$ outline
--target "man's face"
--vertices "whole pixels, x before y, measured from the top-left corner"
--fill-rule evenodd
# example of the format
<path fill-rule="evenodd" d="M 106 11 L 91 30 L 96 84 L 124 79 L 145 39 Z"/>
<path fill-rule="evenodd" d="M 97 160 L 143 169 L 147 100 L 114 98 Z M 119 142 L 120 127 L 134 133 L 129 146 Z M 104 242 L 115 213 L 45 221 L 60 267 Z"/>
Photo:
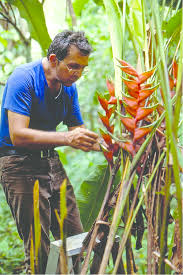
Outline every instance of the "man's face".
<path fill-rule="evenodd" d="M 61 61 L 57 63 L 56 68 L 56 76 L 59 81 L 64 85 L 66 86 L 70 86 L 80 78 L 85 67 L 88 66 L 88 62 L 89 56 L 82 56 L 79 50 L 76 46 L 72 45 L 71 44 L 68 55 Z"/>

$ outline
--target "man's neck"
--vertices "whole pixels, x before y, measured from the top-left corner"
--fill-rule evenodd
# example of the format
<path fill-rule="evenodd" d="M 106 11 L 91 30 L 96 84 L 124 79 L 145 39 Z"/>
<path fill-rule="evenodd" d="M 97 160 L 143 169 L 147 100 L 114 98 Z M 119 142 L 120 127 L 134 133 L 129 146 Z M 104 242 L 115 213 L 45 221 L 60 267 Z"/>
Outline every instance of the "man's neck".
<path fill-rule="evenodd" d="M 42 60 L 43 67 L 45 75 L 49 89 L 53 96 L 54 95 L 55 97 L 59 94 L 61 86 L 61 83 L 57 80 L 55 76 L 55 72 L 51 67 L 47 58 L 45 56 Z"/>

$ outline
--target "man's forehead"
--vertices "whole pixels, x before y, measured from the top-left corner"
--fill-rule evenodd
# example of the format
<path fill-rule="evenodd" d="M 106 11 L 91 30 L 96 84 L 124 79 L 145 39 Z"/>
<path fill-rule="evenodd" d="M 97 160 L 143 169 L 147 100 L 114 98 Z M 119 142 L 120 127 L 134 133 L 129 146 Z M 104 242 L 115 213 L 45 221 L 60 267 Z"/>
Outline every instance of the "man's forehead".
<path fill-rule="evenodd" d="M 68 50 L 68 53 L 66 57 L 70 57 L 73 56 L 78 55 L 86 57 L 89 57 L 89 55 L 86 55 L 82 54 L 82 53 L 76 45 L 71 44 Z"/>
<path fill-rule="evenodd" d="M 77 46 L 73 45 L 72 45 L 69 47 L 68 54 L 64 59 L 66 61 L 71 62 L 69 61 L 83 63 L 87 63 L 86 66 L 88 63 L 88 61 L 89 55 L 83 55 L 80 51 Z"/>

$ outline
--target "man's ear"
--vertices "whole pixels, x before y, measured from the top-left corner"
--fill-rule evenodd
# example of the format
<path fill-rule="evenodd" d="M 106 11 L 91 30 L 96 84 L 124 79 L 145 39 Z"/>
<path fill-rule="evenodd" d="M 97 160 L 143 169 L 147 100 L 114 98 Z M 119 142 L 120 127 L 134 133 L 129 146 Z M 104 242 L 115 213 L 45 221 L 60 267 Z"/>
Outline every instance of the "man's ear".
<path fill-rule="evenodd" d="M 50 54 L 49 58 L 49 62 L 54 66 L 58 63 L 56 62 L 59 62 L 57 59 L 55 54 Z"/>

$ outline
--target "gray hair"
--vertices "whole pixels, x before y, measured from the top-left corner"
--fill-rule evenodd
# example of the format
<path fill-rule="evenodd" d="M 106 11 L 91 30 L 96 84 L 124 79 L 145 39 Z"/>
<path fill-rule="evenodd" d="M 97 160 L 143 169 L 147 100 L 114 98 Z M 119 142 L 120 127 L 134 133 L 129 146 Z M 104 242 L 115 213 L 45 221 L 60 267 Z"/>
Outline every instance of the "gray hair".
<path fill-rule="evenodd" d="M 56 35 L 49 47 L 47 54 L 47 58 L 49 59 L 49 57 L 51 54 L 55 54 L 58 60 L 62 60 L 68 55 L 68 51 L 71 45 L 75 45 L 80 51 L 82 55 L 86 56 L 90 54 L 92 50 L 92 48 L 86 37 L 84 32 L 66 30 Z"/>

